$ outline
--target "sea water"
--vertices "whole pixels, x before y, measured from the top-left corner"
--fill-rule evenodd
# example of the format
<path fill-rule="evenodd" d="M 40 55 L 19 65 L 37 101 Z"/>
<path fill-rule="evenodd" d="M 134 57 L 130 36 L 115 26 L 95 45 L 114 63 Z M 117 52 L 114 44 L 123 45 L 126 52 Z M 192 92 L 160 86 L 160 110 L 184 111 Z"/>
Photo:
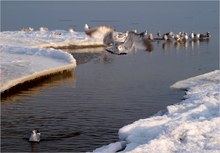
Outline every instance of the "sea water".
<path fill-rule="evenodd" d="M 94 26 L 105 24 L 113 26 L 119 31 L 123 31 L 136 29 L 140 31 L 146 30 L 155 35 L 158 30 L 164 33 L 171 31 L 175 32 L 184 31 L 188 33 L 193 32 L 211 32 L 212 38 L 208 41 L 189 42 L 186 44 L 179 45 L 168 42 L 160 41 L 152 43 L 154 47 L 152 52 L 142 51 L 138 51 L 128 55 L 120 56 L 114 55 L 106 52 L 104 48 L 92 49 L 89 52 L 81 53 L 76 50 L 68 50 L 76 59 L 78 64 L 77 68 L 70 73 L 60 76 L 55 76 L 36 85 L 32 88 L 21 91 L 15 95 L 2 100 L 1 105 L 1 148 L 3 152 L 14 151 L 44 151 L 48 152 L 61 151 L 82 152 L 87 151 L 91 151 L 98 147 L 118 140 L 118 129 L 139 119 L 148 117 L 162 110 L 167 111 L 165 106 L 180 102 L 184 92 L 172 90 L 168 87 L 177 81 L 218 69 L 219 55 L 219 29 L 218 2 L 98 2 L 49 2 L 14 2 L 2 2 L 2 20 L 1 31 L 11 31 L 18 30 L 24 27 L 32 27 L 37 30 L 41 26 L 46 26 L 52 30 L 66 30 L 70 27 L 74 27 L 77 31 L 83 31 L 83 27 L 85 23 Z M 33 129 L 38 129 L 41 133 L 41 142 L 37 144 L 30 144 L 27 139 Z"/>

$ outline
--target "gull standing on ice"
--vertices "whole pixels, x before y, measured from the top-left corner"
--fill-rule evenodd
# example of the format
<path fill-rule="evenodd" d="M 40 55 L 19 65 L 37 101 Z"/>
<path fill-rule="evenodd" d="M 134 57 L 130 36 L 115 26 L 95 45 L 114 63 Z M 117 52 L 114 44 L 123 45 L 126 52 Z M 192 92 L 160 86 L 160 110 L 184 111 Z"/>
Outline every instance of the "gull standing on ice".
<path fill-rule="evenodd" d="M 102 41 L 104 37 L 108 32 L 115 31 L 115 29 L 107 25 L 101 25 L 97 27 L 93 27 L 93 28 L 90 27 L 86 24 L 85 23 L 84 29 L 85 33 L 89 36 L 93 38 L 102 39 Z"/>
<path fill-rule="evenodd" d="M 40 31 L 43 32 L 47 32 L 48 30 L 48 28 L 46 27 L 40 27 Z"/>
<path fill-rule="evenodd" d="M 39 142 L 40 140 L 40 132 L 36 131 L 38 130 L 33 130 L 29 139 L 30 142 Z"/>
<path fill-rule="evenodd" d="M 29 27 L 27 28 L 23 28 L 20 30 L 26 32 L 30 32 L 34 31 L 34 28 Z"/>
<path fill-rule="evenodd" d="M 74 28 L 70 28 L 69 31 L 70 33 L 74 33 L 75 31 L 75 29 Z"/>

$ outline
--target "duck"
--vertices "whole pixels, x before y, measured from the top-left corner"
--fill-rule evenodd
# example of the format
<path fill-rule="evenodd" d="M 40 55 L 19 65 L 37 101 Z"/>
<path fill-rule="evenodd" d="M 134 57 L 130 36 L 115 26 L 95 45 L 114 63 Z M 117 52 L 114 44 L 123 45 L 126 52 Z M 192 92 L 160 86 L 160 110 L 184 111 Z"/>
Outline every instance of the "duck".
<path fill-rule="evenodd" d="M 199 38 L 202 39 L 209 39 L 211 36 L 210 32 L 205 32 L 207 33 L 202 34 L 201 33 Z"/>
<path fill-rule="evenodd" d="M 36 131 L 38 130 L 33 130 L 29 139 L 30 142 L 40 142 L 40 132 Z"/>

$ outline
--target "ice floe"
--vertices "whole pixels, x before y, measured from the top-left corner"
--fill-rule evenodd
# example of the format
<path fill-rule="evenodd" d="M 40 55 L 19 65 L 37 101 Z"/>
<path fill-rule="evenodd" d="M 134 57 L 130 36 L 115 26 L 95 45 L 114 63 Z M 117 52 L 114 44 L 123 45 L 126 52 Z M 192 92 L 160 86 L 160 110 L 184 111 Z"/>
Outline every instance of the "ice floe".
<path fill-rule="evenodd" d="M 35 48 L 31 47 L 6 45 L 0 45 L 0 59 L 1 57 L 0 63 L 1 67 L 0 68 L 0 84 L 1 84 L 0 88 L 0 92 L 3 92 L 8 89 L 19 84 L 23 83 L 27 81 L 33 80 L 39 77 L 40 77 L 62 71 L 72 69 L 76 67 L 76 62 L 72 55 L 67 53 L 60 50 L 55 49 Z"/>
<path fill-rule="evenodd" d="M 51 31 L 47 29 L 46 30 L 34 31 L 29 28 L 27 30 L 15 31 L 6 31 L 0 32 L 0 56 L 1 60 L 0 62 L 1 66 L 0 93 L 16 85 L 24 82 L 30 80 L 57 72 L 62 71 L 66 69 L 70 69 L 76 66 L 76 62 L 72 55 L 58 49 L 67 48 L 75 48 L 92 47 L 103 46 L 103 39 L 93 38 L 87 35 L 83 32 L 71 32 L 64 30 L 53 30 Z"/>

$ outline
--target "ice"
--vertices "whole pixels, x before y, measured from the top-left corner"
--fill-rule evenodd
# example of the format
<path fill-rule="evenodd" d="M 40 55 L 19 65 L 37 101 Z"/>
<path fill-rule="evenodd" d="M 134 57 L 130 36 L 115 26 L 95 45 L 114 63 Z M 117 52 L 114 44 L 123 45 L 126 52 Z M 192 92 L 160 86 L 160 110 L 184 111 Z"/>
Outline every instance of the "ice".
<path fill-rule="evenodd" d="M 0 42 L 3 44 L 22 46 L 43 47 L 63 48 L 64 47 L 68 48 L 70 46 L 84 47 L 87 46 L 99 46 L 103 45 L 103 40 L 99 39 L 95 39 L 88 36 L 83 32 L 76 32 L 72 33 L 64 30 L 52 30 L 54 31 L 49 31 L 45 32 L 39 31 L 28 32 L 22 31 L 4 31 L 0 33 Z"/>
<path fill-rule="evenodd" d="M 115 152 L 125 147 L 125 143 L 126 145 L 125 141 L 120 141 L 122 142 L 118 142 L 112 143 L 108 145 L 104 146 L 100 148 L 98 148 L 92 152 L 99 153 L 106 153 Z"/>
<path fill-rule="evenodd" d="M 121 148 L 117 148 L 121 152 L 137 153 L 144 152 L 164 153 L 179 152 L 186 152 L 190 153 L 193 152 L 198 153 L 213 152 L 220 153 L 220 82 L 220 70 L 215 70 L 215 71 L 178 82 L 171 86 L 171 88 L 180 89 L 187 89 L 185 99 L 179 103 L 167 107 L 167 112 L 162 115 L 155 115 L 145 119 L 141 119 L 129 125 L 122 127 L 119 131 L 119 137 L 120 141 L 125 141 L 125 149 Z M 94 152 L 105 152 L 105 147 L 102 147 L 95 150 Z M 112 150 L 107 146 L 109 152 L 115 152 L 118 150 Z M 111 149 L 116 149 L 116 148 L 113 144 Z"/>
<path fill-rule="evenodd" d="M 20 83 L 22 83 L 26 81 L 34 79 L 41 76 L 46 75 L 57 72 L 67 69 L 71 69 L 75 67 L 76 66 L 76 62 L 72 55 L 69 54 L 60 50 L 54 49 L 35 48 L 31 47 L 6 45 L 0 45 L 0 59 L 1 57 L 0 63 L 1 67 L 0 68 L 0 85 L 1 83 L 0 91 L 2 92 Z"/>
<path fill-rule="evenodd" d="M 59 48 L 64 48 L 75 47 L 102 46 L 104 41 L 100 39 L 95 39 L 88 36 L 83 32 L 71 32 L 63 30 L 54 30 L 52 31 L 29 31 L 31 32 L 23 31 L 6 31 L 0 32 L 0 56 L 1 60 L 0 63 L 1 67 L 0 80 L 0 93 L 10 88 L 26 81 L 29 81 L 36 78 L 61 71 L 73 68 L 76 66 L 76 62 L 74 58 L 69 54 L 63 51 L 59 50 Z"/>

